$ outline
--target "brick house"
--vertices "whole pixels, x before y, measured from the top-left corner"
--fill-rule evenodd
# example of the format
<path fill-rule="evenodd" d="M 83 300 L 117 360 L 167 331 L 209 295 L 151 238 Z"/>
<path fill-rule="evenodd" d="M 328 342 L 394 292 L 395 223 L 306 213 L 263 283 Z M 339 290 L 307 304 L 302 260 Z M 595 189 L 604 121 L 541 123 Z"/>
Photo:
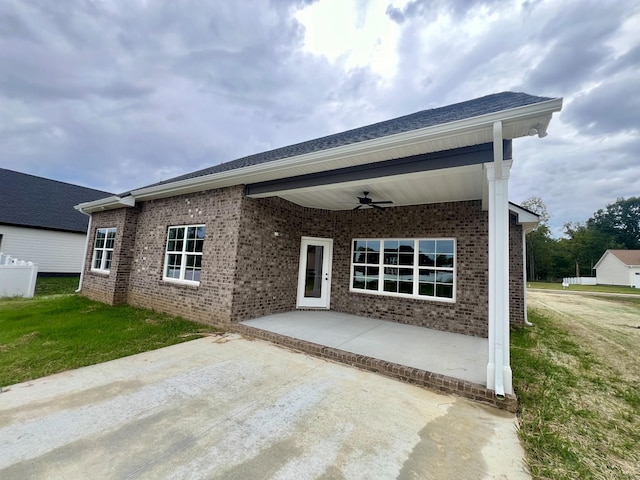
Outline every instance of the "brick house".
<path fill-rule="evenodd" d="M 179 315 L 205 323 L 224 324 L 299 309 L 326 309 L 490 339 L 486 386 L 501 395 L 512 394 L 508 347 L 509 324 L 523 324 L 526 313 L 523 270 L 524 232 L 536 224 L 536 215 L 508 202 L 508 184 L 513 138 L 534 135 L 544 136 L 553 113 L 561 110 L 563 100 L 504 92 L 445 107 L 433 109 L 232 161 L 119 195 L 78 205 L 78 209 L 91 215 L 86 263 L 81 283 L 82 295 L 110 304 L 127 303 Z"/>

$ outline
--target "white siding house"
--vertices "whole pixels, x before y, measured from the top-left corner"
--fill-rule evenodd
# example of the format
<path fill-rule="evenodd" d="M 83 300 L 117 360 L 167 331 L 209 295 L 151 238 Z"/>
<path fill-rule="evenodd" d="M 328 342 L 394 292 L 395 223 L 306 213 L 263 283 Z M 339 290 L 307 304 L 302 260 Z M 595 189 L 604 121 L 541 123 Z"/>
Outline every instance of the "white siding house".
<path fill-rule="evenodd" d="M 59 273 L 79 273 L 82 269 L 83 254 L 86 238 L 86 233 L 70 232 L 0 225 L 0 234 L 1 238 L 0 251 L 5 252 L 16 258 L 25 259 L 37 264 L 40 272 Z"/>
<path fill-rule="evenodd" d="M 88 217 L 73 208 L 76 204 L 110 196 L 110 193 L 4 169 L 0 169 L 0 252 L 19 259 L 37 264 L 39 274 L 79 274 L 82 269 L 88 222 Z"/>
<path fill-rule="evenodd" d="M 600 259 L 595 266 L 596 272 L 597 284 L 609 285 L 628 286 L 640 288 L 640 250 L 607 250 Z"/>

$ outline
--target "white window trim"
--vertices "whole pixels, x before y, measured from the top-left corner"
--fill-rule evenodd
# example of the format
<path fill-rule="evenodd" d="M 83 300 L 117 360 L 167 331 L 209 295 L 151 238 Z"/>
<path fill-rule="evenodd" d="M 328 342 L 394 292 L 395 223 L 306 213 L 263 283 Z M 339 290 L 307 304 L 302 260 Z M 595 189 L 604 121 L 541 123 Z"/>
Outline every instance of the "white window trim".
<path fill-rule="evenodd" d="M 455 238 L 447 237 L 395 238 L 397 237 L 379 238 L 363 237 L 361 238 L 351 238 L 351 245 L 350 273 L 349 282 L 349 291 L 355 293 L 361 293 L 373 295 L 415 299 L 448 303 L 456 303 L 457 279 L 457 242 Z M 452 240 L 454 246 L 453 269 L 439 267 L 420 267 L 418 263 L 419 249 L 414 246 L 414 264 L 410 266 L 394 265 L 393 268 L 408 268 L 414 270 L 413 277 L 413 291 L 418 293 L 419 280 L 419 268 L 427 268 L 437 270 L 453 271 L 453 294 L 452 298 L 433 296 L 420 295 L 417 293 L 411 294 L 384 291 L 384 279 L 383 246 L 385 241 L 413 241 L 415 246 L 418 241 L 430 241 Z M 380 259 L 378 266 L 380 269 L 380 274 L 378 290 L 359 289 L 353 287 L 353 282 L 355 267 L 363 264 L 354 262 L 354 243 L 357 241 L 379 241 L 381 245 Z"/>
<path fill-rule="evenodd" d="M 109 274 L 110 272 L 110 268 L 105 268 L 106 260 L 107 256 L 106 254 L 109 250 L 111 253 L 111 265 L 114 259 L 113 254 L 114 248 L 106 248 L 106 243 L 108 236 L 109 232 L 114 232 L 114 246 L 115 248 L 115 234 L 117 234 L 117 227 L 102 227 L 100 228 L 96 228 L 96 233 L 94 238 L 93 247 L 93 252 L 91 262 L 91 271 L 96 273 Z M 105 231 L 105 246 L 101 247 L 96 247 L 96 242 L 98 235 L 100 231 Z M 96 256 L 96 251 L 101 251 L 103 252 L 101 260 L 101 264 L 99 268 L 94 267 Z"/>
<path fill-rule="evenodd" d="M 203 256 L 203 252 L 189 252 L 185 251 L 187 243 L 186 238 L 186 230 L 192 227 L 196 228 L 201 227 L 205 227 L 205 237 L 206 235 L 206 224 L 192 224 L 188 225 L 172 225 L 167 228 L 167 239 L 164 252 L 165 258 L 163 268 L 163 281 L 171 283 L 193 286 L 200 286 L 200 281 L 184 279 L 186 268 L 186 255 L 198 255 Z M 170 254 L 174 254 L 178 252 L 170 252 L 167 250 L 169 239 L 169 233 L 172 228 L 185 228 L 185 235 L 183 249 L 181 253 L 182 257 L 180 272 L 180 278 L 168 277 L 166 275 L 169 257 Z"/>

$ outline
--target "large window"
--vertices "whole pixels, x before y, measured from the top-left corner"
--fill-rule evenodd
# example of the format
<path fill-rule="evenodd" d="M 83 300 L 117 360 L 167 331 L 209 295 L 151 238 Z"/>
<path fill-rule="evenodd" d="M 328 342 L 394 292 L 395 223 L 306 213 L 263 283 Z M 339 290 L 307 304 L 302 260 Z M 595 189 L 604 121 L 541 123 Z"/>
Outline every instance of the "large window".
<path fill-rule="evenodd" d="M 355 239 L 352 246 L 351 290 L 385 295 L 455 301 L 455 239 Z"/>
<path fill-rule="evenodd" d="M 116 228 L 97 228 L 96 233 L 94 247 L 92 266 L 92 270 L 109 273 L 112 261 L 116 232 Z"/>
<path fill-rule="evenodd" d="M 188 226 L 176 226 L 169 227 L 163 280 L 177 281 L 195 284 L 199 284 L 202 266 L 202 256 L 205 233 L 205 225 L 192 225 Z"/>

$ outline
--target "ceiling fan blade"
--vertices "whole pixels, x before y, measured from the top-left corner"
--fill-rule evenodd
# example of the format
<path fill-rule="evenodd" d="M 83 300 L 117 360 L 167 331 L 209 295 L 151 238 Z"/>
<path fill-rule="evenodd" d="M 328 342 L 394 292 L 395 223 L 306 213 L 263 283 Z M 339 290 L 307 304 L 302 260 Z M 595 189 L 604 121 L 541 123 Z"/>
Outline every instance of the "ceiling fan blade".
<path fill-rule="evenodd" d="M 370 206 L 374 208 L 382 210 L 386 208 L 382 207 L 381 207 L 375 204 L 371 203 Z"/>
<path fill-rule="evenodd" d="M 354 208 L 351 210 L 356 210 L 360 209 L 363 205 L 359 205 Z"/>
<path fill-rule="evenodd" d="M 370 204 L 391 204 L 394 202 L 390 201 L 372 201 L 374 202 L 370 202 Z"/>

